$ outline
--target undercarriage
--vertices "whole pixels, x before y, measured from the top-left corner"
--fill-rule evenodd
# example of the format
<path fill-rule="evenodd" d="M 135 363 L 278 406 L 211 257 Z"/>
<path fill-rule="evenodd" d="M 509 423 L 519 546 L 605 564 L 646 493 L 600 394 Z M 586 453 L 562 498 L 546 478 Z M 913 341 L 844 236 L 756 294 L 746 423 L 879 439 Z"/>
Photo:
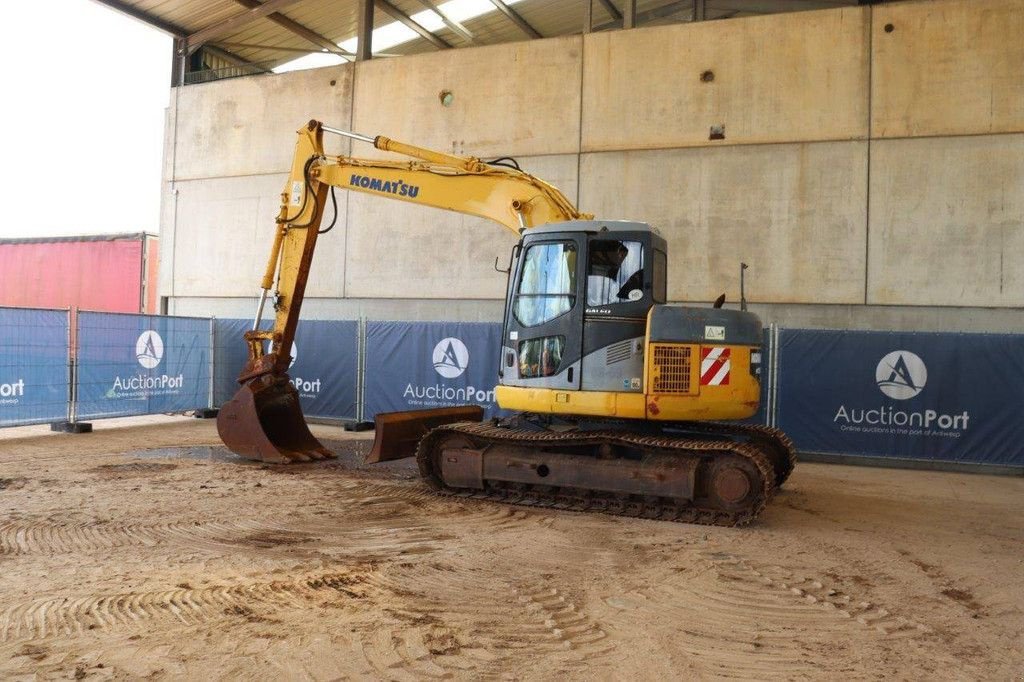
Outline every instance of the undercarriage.
<path fill-rule="evenodd" d="M 567 421 L 526 414 L 487 422 L 457 422 L 434 427 L 419 442 L 416 453 L 420 473 L 427 483 L 442 493 L 530 506 L 595 512 L 710 525 L 737 526 L 753 522 L 792 470 L 795 460 L 792 444 L 782 432 L 764 426 L 699 422 L 657 424 L 610 420 Z"/>

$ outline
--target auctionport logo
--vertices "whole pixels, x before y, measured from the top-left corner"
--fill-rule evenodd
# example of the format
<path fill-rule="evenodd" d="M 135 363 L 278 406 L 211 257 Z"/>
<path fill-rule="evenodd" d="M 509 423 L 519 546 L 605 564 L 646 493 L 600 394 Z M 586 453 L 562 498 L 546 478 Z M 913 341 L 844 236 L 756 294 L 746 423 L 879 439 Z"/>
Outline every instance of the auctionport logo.
<path fill-rule="evenodd" d="M 25 385 L 24 379 L 17 379 L 19 380 L 7 383 L 0 383 L 0 405 L 15 405 L 19 403 L 20 398 L 24 397 Z"/>
<path fill-rule="evenodd" d="M 439 407 L 472 403 L 493 403 L 495 399 L 494 390 L 483 389 L 472 386 L 454 386 L 438 383 L 431 385 L 414 384 L 409 382 L 403 392 L 403 397 L 409 406 L 424 407 Z M 432 362 L 435 370 L 443 379 L 456 379 L 465 373 L 469 365 L 470 355 L 467 347 L 459 338 L 447 337 L 436 343 L 432 353 Z"/>
<path fill-rule="evenodd" d="M 459 338 L 449 337 L 440 341 L 435 347 L 432 354 L 434 368 L 440 376 L 450 379 L 456 378 L 462 375 L 468 366 L 469 358 L 469 352 L 466 346 Z"/>
<path fill-rule="evenodd" d="M 152 330 L 147 330 L 138 337 L 135 348 L 137 360 L 141 366 L 147 369 L 152 369 L 157 367 L 160 363 L 164 354 L 164 345 L 162 339 L 158 333 Z"/>
<path fill-rule="evenodd" d="M 321 379 L 305 379 L 301 377 L 295 377 L 290 379 L 292 384 L 298 392 L 300 397 L 313 398 L 317 398 L 322 388 L 322 383 Z M 297 346 L 293 340 L 290 351 L 291 359 L 289 369 L 294 365 L 297 359 Z"/>
<path fill-rule="evenodd" d="M 112 399 L 146 399 L 160 395 L 172 395 L 177 393 L 183 388 L 184 378 L 183 374 L 172 376 L 164 374 L 158 376 L 139 372 L 134 375 L 116 375 L 110 389 L 107 392 L 106 397 Z M 165 346 L 161 337 L 155 330 L 146 330 L 138 337 L 135 346 L 136 359 L 144 369 L 151 370 L 160 365 L 165 354 Z"/>
<path fill-rule="evenodd" d="M 849 406 L 842 404 L 837 408 L 833 421 L 842 431 L 913 436 L 937 436 L 958 438 L 968 429 L 971 416 L 967 410 L 944 413 L 934 409 L 902 409 L 889 403 L 872 406 Z M 928 380 L 927 369 L 922 359 L 914 353 L 906 350 L 896 350 L 885 355 L 876 366 L 875 383 L 884 395 L 895 400 L 907 400 L 920 395 Z"/>
<path fill-rule="evenodd" d="M 916 396 L 921 393 L 927 381 L 927 369 L 921 358 L 912 352 L 904 350 L 897 350 L 885 355 L 880 361 L 876 369 L 876 383 L 881 391 L 888 397 L 898 400 L 905 400 Z"/>

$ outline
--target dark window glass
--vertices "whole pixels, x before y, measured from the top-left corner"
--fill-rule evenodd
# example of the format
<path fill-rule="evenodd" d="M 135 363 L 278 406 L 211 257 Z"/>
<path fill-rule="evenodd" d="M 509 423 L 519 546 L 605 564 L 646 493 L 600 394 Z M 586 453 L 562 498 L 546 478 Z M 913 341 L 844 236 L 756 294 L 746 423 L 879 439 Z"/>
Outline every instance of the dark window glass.
<path fill-rule="evenodd" d="M 576 248 L 572 242 L 533 244 L 525 253 L 521 279 L 514 309 L 516 319 L 524 326 L 535 326 L 551 320 L 569 311 L 575 303 Z"/>
<path fill-rule="evenodd" d="M 667 256 L 663 251 L 655 250 L 653 264 L 653 300 L 657 303 L 665 303 L 667 296 L 666 285 L 667 277 Z"/>
<path fill-rule="evenodd" d="M 590 242 L 590 257 L 587 284 L 587 306 L 600 306 L 640 300 L 643 296 L 643 273 L 644 263 L 642 243 L 638 241 L 594 240 Z"/>
<path fill-rule="evenodd" d="M 519 345 L 519 373 L 521 378 L 549 377 L 557 374 L 561 363 L 565 340 L 564 336 L 559 335 L 521 341 Z"/>

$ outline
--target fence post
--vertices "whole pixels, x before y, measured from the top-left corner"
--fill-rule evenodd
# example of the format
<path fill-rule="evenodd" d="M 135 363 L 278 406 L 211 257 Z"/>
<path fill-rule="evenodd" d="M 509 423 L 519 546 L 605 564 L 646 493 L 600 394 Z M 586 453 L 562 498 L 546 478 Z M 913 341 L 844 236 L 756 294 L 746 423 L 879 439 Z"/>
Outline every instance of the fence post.
<path fill-rule="evenodd" d="M 71 372 L 71 397 L 69 409 L 70 410 L 69 423 L 74 425 L 77 421 L 78 379 L 78 367 L 80 360 L 79 354 L 80 346 L 80 321 L 78 311 L 76 306 L 72 306 L 69 310 L 70 321 L 69 324 L 69 334 L 71 334 L 71 324 L 74 325 L 73 343 L 69 339 L 69 348 L 73 346 L 74 351 Z"/>
<path fill-rule="evenodd" d="M 214 397 L 215 381 L 214 377 L 215 367 L 215 354 L 216 344 L 215 339 L 216 331 L 215 320 L 215 316 L 210 318 L 210 339 L 209 348 L 208 371 L 209 376 L 208 405 L 208 409 L 214 409 Z"/>
<path fill-rule="evenodd" d="M 53 422 L 50 426 L 52 431 L 68 433 L 87 433 L 92 432 L 92 423 L 78 421 L 78 387 L 80 336 L 80 320 L 79 309 L 75 306 L 71 306 L 68 310 L 68 331 L 69 381 L 69 402 L 66 422 Z"/>
<path fill-rule="evenodd" d="M 779 346 L 780 330 L 776 324 L 772 323 L 770 327 L 771 331 L 770 336 L 771 340 L 772 354 L 771 380 L 769 386 L 771 398 L 770 403 L 771 409 L 769 415 L 769 426 L 777 427 L 778 378 L 780 349 Z"/>
<path fill-rule="evenodd" d="M 357 333 L 357 368 L 356 423 L 358 424 L 364 421 L 365 366 L 366 346 L 366 321 L 364 316 L 360 315 L 358 322 Z"/>
<path fill-rule="evenodd" d="M 66 418 L 67 423 L 73 423 L 74 385 L 74 371 L 75 362 L 72 347 L 72 313 L 70 305 L 66 310 L 67 318 L 66 343 L 68 384 Z"/>

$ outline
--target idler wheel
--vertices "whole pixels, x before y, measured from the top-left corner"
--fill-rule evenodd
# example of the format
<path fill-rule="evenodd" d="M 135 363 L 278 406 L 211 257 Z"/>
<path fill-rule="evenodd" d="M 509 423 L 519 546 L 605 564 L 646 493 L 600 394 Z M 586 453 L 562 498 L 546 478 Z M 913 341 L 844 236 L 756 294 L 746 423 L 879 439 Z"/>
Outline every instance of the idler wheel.
<path fill-rule="evenodd" d="M 450 432 L 442 435 L 430 443 L 431 433 L 423 437 L 430 445 L 430 451 L 426 453 L 427 461 L 419 461 L 419 467 L 421 475 L 429 484 L 438 489 L 446 487 L 457 488 L 461 486 L 452 486 L 450 481 L 446 481 L 443 474 L 444 468 L 443 462 L 445 450 L 472 449 L 474 445 L 471 439 L 465 435 L 457 432 Z"/>
<path fill-rule="evenodd" d="M 740 510 L 750 505 L 763 487 L 760 473 L 754 464 L 734 454 L 723 454 L 715 457 L 708 469 L 708 496 L 715 506 L 726 511 Z"/>

